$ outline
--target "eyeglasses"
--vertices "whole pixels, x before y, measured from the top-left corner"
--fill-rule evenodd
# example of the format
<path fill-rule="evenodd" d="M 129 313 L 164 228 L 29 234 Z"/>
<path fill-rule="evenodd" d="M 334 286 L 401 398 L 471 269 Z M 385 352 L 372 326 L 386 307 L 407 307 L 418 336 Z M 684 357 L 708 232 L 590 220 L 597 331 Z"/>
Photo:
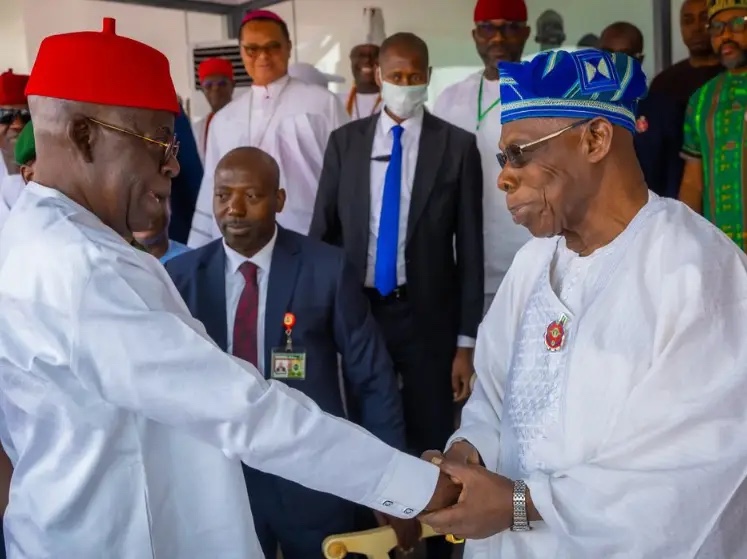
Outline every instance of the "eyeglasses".
<path fill-rule="evenodd" d="M 477 35 L 484 39 L 490 39 L 499 33 L 504 37 L 513 37 L 519 35 L 526 27 L 526 22 L 508 21 L 501 24 L 495 24 L 491 22 L 477 22 L 476 27 Z"/>
<path fill-rule="evenodd" d="M 88 117 L 89 121 L 105 128 L 138 138 L 144 141 L 160 146 L 165 150 L 161 162 L 162 166 L 169 162 L 172 157 L 176 159 L 179 149 L 179 143 L 176 134 L 173 134 L 168 142 L 165 142 L 151 138 L 123 128 Z"/>
<path fill-rule="evenodd" d="M 510 144 L 502 151 L 495 155 L 502 169 L 508 163 L 517 168 L 522 167 L 527 163 L 525 156 L 525 152 L 530 151 L 572 129 L 587 123 L 593 119 L 589 118 L 575 122 L 561 129 L 543 137 L 525 144 Z"/>
<path fill-rule="evenodd" d="M 740 17 L 736 17 L 726 22 L 720 21 L 713 21 L 708 24 L 707 29 L 712 37 L 717 37 L 722 35 L 727 27 L 731 33 L 743 33 L 746 27 L 747 17 L 742 16 Z"/>
<path fill-rule="evenodd" d="M 225 78 L 221 78 L 217 79 L 211 80 L 206 80 L 201 83 L 201 86 L 203 90 L 210 89 L 216 87 L 226 87 L 230 85 L 230 81 Z"/>
<path fill-rule="evenodd" d="M 257 45 L 255 44 L 241 45 L 246 55 L 251 59 L 256 59 L 263 53 L 269 57 L 278 54 L 282 49 L 283 45 L 277 41 L 273 41 L 264 45 Z"/>
<path fill-rule="evenodd" d="M 24 125 L 28 123 L 31 119 L 30 111 L 26 109 L 0 109 L 0 125 L 9 125 L 18 119 Z"/>

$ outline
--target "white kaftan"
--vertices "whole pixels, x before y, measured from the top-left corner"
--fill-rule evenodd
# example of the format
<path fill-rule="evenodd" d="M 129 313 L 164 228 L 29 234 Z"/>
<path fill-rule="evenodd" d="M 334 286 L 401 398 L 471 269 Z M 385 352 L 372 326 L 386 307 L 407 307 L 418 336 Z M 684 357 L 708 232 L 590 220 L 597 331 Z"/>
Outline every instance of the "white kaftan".
<path fill-rule="evenodd" d="M 266 382 L 254 367 L 220 350 L 208 337 L 202 324 L 193 319 L 162 265 L 155 258 L 128 245 L 94 215 L 56 191 L 31 182 L 23 191 L 0 237 L 0 438 L 14 465 L 9 506 L 5 513 L 5 536 L 10 559 L 257 559 L 261 557 L 239 459 L 257 469 L 400 516 L 411 517 L 429 502 L 438 474 L 437 467 L 391 449 L 361 428 L 323 413 L 312 400 L 280 383 Z"/>
<path fill-rule="evenodd" d="M 483 178 L 484 263 L 485 271 L 484 290 L 489 302 L 498 289 L 517 251 L 532 237 L 525 228 L 514 223 L 511 215 L 506 206 L 506 194 L 497 188 L 497 179 L 501 169 L 496 157 L 501 134 L 500 103 L 489 109 L 499 98 L 499 82 L 484 80 L 481 112 L 484 116 L 478 131 L 478 104 L 479 90 L 482 72 L 470 76 L 463 81 L 448 87 L 439 96 L 435 103 L 433 114 L 477 136 L 477 144 L 481 155 Z"/>
<path fill-rule="evenodd" d="M 383 104 L 379 93 L 365 94 L 357 93 L 352 104 L 350 116 L 351 120 L 357 120 L 371 116 L 380 112 L 383 108 Z M 344 107 L 346 107 L 349 100 L 351 91 L 350 90 L 338 95 Z"/>
<path fill-rule="evenodd" d="M 24 187 L 24 182 L 21 174 L 15 174 L 11 175 L 7 175 L 0 180 L 0 231 L 3 227 L 7 219 L 11 209 L 17 200 Z"/>
<path fill-rule="evenodd" d="M 339 99 L 327 89 L 286 76 L 268 86 L 254 86 L 216 113 L 210 123 L 205 157 L 204 172 L 188 242 L 189 247 L 197 248 L 221 236 L 213 215 L 214 174 L 218 161 L 232 149 L 242 146 L 259 147 L 274 157 L 280 167 L 281 185 L 287 192 L 287 203 L 276 219 L 281 226 L 305 235 L 310 225 L 325 151 L 330 132 L 349 121 Z"/>
<path fill-rule="evenodd" d="M 476 349 L 477 384 L 464 410 L 461 429 L 454 435 L 468 440 L 479 450 L 488 468 L 512 479 L 525 479 L 544 522 L 537 522 L 530 533 L 505 532 L 483 541 L 468 541 L 465 558 L 476 559 L 735 559 L 747 557 L 747 404 L 747 258 L 725 235 L 681 203 L 653 196 L 624 232 L 610 244 L 585 258 L 572 254 L 558 238 L 532 240 L 518 254 L 479 331 Z M 564 314 L 568 317 L 564 347 L 553 353 L 545 349 L 546 326 Z"/>

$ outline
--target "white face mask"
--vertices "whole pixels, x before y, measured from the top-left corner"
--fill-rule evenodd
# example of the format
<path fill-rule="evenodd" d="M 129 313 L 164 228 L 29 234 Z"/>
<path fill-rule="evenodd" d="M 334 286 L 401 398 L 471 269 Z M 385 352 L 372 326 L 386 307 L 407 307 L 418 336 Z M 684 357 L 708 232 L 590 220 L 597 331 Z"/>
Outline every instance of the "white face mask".
<path fill-rule="evenodd" d="M 405 119 L 412 117 L 418 110 L 424 106 L 428 98 L 428 85 L 401 86 L 385 81 L 381 78 L 381 93 L 382 99 L 386 107 L 393 113 L 400 118 Z"/>

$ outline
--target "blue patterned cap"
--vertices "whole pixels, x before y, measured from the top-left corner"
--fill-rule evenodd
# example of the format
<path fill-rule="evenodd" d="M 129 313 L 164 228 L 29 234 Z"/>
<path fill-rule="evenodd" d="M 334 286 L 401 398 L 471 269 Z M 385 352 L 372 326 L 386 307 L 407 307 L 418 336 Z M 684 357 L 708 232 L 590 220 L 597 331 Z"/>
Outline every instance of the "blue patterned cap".
<path fill-rule="evenodd" d="M 560 50 L 543 52 L 534 57 L 531 61 L 519 63 L 499 63 L 501 106 L 501 123 L 530 118 L 585 118 L 602 117 L 635 133 L 636 110 L 638 101 L 645 96 L 647 89 L 646 78 L 639 61 L 622 53 L 612 53 L 590 48 L 569 52 Z"/>

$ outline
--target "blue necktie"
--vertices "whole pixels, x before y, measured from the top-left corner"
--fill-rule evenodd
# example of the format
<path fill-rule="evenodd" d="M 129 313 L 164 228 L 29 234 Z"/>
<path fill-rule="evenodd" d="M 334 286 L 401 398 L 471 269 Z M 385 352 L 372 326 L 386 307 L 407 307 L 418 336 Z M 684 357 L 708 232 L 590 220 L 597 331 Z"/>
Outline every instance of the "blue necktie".
<path fill-rule="evenodd" d="M 391 294 L 397 287 L 397 263 L 402 167 L 402 147 L 401 138 L 404 130 L 400 125 L 392 126 L 393 145 L 390 159 L 385 178 L 377 243 L 374 284 L 377 290 L 384 296 Z"/>

